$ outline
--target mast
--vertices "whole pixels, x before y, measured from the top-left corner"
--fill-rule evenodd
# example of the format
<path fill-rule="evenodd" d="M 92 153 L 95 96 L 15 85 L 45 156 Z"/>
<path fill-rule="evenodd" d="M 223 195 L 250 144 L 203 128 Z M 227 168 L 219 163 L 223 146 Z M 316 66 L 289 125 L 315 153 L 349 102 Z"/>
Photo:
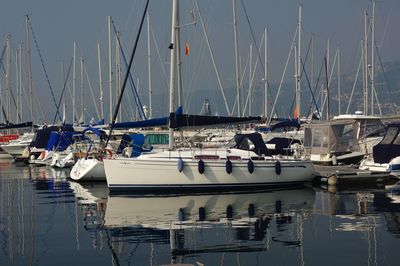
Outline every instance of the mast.
<path fill-rule="evenodd" d="M 80 82 L 81 94 L 81 113 L 80 122 L 84 124 L 85 123 L 84 114 L 84 81 L 83 83 L 84 77 L 84 61 L 82 55 L 81 58 L 80 62 L 81 78 Z"/>
<path fill-rule="evenodd" d="M 66 119 L 66 97 L 63 96 L 63 112 L 62 123 L 65 123 Z M 61 67 L 62 80 L 64 84 L 65 78 L 65 73 L 64 66 L 64 62 L 62 62 Z"/>
<path fill-rule="evenodd" d="M 375 55 L 375 6 L 376 2 L 374 1 L 373 0 L 372 19 L 371 39 L 371 114 L 373 117 L 374 113 L 374 94 L 376 94 L 375 87 L 375 83 L 374 79 L 375 75 L 375 57 L 374 59 Z"/>
<path fill-rule="evenodd" d="M 368 115 L 368 68 L 368 32 L 367 28 L 368 20 L 368 15 L 367 10 L 365 10 L 364 25 L 364 86 L 365 84 L 364 93 L 364 114 L 367 115 Z"/>
<path fill-rule="evenodd" d="M 76 117 L 75 115 L 76 107 L 76 100 L 75 102 L 76 96 L 76 42 L 74 42 L 73 51 L 73 82 L 72 99 L 72 113 L 73 111 L 72 119 L 73 117 L 72 121 L 73 125 L 76 121 Z"/>
<path fill-rule="evenodd" d="M 249 105 L 249 116 L 251 116 L 252 112 L 252 103 L 253 99 L 252 88 L 252 47 L 253 49 L 252 45 L 250 45 L 249 56 L 249 92 L 250 96 Z"/>
<path fill-rule="evenodd" d="M 27 14 L 25 18 L 26 34 L 26 47 L 28 71 L 28 76 L 29 96 L 29 101 L 30 115 L 30 119 L 33 123 L 33 94 L 32 87 L 33 89 L 32 74 L 31 60 L 30 45 L 29 25 L 29 18 Z"/>
<path fill-rule="evenodd" d="M 101 44 L 97 43 L 98 62 L 99 80 L 100 100 L 99 98 L 100 102 L 101 114 L 101 119 L 104 119 L 104 100 L 103 89 L 102 78 L 101 63 L 100 46 L 100 45 Z"/>
<path fill-rule="evenodd" d="M 120 36 L 119 37 L 119 32 L 116 33 L 115 42 L 115 67 L 116 75 L 115 79 L 116 95 L 116 99 L 118 99 L 121 89 L 121 76 L 120 57 L 120 44 L 118 40 L 119 40 Z M 122 113 L 122 101 L 121 104 L 119 114 L 119 121 L 121 121 Z"/>
<path fill-rule="evenodd" d="M 338 97 L 338 115 L 342 114 L 341 113 L 341 85 L 340 68 L 340 48 L 338 48 L 337 53 L 337 79 Z"/>
<path fill-rule="evenodd" d="M 176 27 L 176 49 L 175 51 L 177 63 L 177 67 L 178 95 L 178 106 L 184 107 L 183 106 L 183 85 L 181 71 L 181 63 L 180 35 L 179 8 L 179 1 L 177 4 L 177 8 Z"/>
<path fill-rule="evenodd" d="M 6 86 L 8 94 L 8 98 L 7 115 L 8 118 L 11 119 L 11 78 L 11 36 L 10 32 L 7 36 L 7 71 L 6 80 L 7 86 Z M 7 121 L 10 122 L 12 121 Z"/>
<path fill-rule="evenodd" d="M 330 80 L 329 76 L 330 70 L 329 63 L 330 65 L 330 40 L 328 37 L 327 43 L 326 56 L 325 67 L 326 73 L 327 79 L 326 77 L 327 82 L 326 83 L 326 87 L 327 111 L 327 115 L 326 119 L 329 120 L 330 118 L 330 94 L 329 90 Z"/>
<path fill-rule="evenodd" d="M 18 68 L 19 61 L 19 48 L 17 48 L 15 52 L 15 58 L 16 82 L 16 123 L 20 123 L 19 118 L 19 88 L 19 67 Z"/>
<path fill-rule="evenodd" d="M 296 104 L 297 118 L 301 117 L 300 116 L 301 98 L 300 99 L 301 83 L 300 81 L 301 77 L 301 38 L 302 18 L 302 5 L 299 5 L 298 25 L 298 33 L 297 52 L 297 64 L 296 83 Z"/>
<path fill-rule="evenodd" d="M 237 100 L 237 109 L 238 117 L 241 117 L 241 106 L 240 87 L 240 82 L 239 63 L 238 45 L 237 34 L 237 29 L 236 10 L 236 0 L 232 0 L 233 14 L 233 19 L 234 35 L 235 55 L 236 78 Z"/>
<path fill-rule="evenodd" d="M 178 7 L 178 0 L 173 0 L 172 12 L 171 27 L 171 42 L 169 47 L 170 49 L 170 83 L 169 81 L 170 86 L 169 91 L 170 89 L 169 98 L 169 112 L 173 114 L 175 108 L 174 104 L 174 100 L 175 74 L 176 63 L 175 60 L 176 59 L 175 54 L 176 46 L 175 48 L 176 35 L 177 23 L 177 19 L 178 13 L 177 15 Z M 169 149 L 172 150 L 174 146 L 174 133 L 172 128 L 169 128 Z"/>
<path fill-rule="evenodd" d="M 264 45 L 264 84 L 264 114 L 265 118 L 267 118 L 268 112 L 267 108 L 268 98 L 268 65 L 267 40 L 267 29 L 265 26 L 264 31 L 264 36 L 265 40 Z"/>
<path fill-rule="evenodd" d="M 147 16 L 147 50 L 148 68 L 148 84 L 149 102 L 149 117 L 151 118 L 153 117 L 152 112 L 152 92 L 151 73 L 151 51 L 150 32 L 150 15 L 148 11 Z"/>
<path fill-rule="evenodd" d="M 113 101 L 112 92 L 112 52 L 111 33 L 111 16 L 108 16 L 108 45 L 109 51 L 108 49 L 109 57 L 109 110 L 110 122 L 112 122 L 113 118 L 112 99 Z"/>

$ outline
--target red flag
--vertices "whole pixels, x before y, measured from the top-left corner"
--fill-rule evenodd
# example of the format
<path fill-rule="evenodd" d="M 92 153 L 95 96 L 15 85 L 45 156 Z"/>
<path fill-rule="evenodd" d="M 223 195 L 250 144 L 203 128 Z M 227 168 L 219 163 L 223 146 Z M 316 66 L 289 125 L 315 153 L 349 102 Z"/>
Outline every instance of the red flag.
<path fill-rule="evenodd" d="M 299 111 L 297 107 L 297 105 L 294 109 L 294 115 L 293 113 L 294 118 L 297 118 L 295 119 L 299 118 Z"/>
<path fill-rule="evenodd" d="M 187 41 L 185 44 L 185 52 L 186 56 L 188 56 L 190 52 L 190 49 L 189 44 Z"/>

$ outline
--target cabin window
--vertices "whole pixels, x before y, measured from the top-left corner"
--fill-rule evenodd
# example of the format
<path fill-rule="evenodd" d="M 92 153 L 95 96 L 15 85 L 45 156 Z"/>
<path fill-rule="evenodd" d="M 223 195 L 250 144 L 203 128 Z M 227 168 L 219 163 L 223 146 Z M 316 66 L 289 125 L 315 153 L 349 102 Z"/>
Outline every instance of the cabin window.
<path fill-rule="evenodd" d="M 398 133 L 398 128 L 396 127 L 389 127 L 387 130 L 386 134 L 384 138 L 380 144 L 391 144 L 396 137 Z"/>

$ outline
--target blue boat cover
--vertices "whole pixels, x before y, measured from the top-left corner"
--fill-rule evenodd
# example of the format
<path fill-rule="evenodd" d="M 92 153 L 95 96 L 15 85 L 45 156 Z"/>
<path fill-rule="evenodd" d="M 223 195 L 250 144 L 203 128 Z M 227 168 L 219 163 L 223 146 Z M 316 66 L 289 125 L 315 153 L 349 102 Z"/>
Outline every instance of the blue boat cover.
<path fill-rule="evenodd" d="M 120 144 L 117 151 L 117 154 L 121 154 L 126 147 L 132 147 L 131 157 L 136 157 L 140 155 L 143 151 L 148 151 L 152 149 L 150 148 L 151 149 L 144 148 L 145 138 L 146 137 L 142 134 L 124 134 L 122 137 Z"/>
<path fill-rule="evenodd" d="M 164 126 L 168 126 L 168 117 L 164 117 L 160 118 L 157 118 L 139 121 L 125 122 L 115 123 L 114 125 L 114 129 L 138 128 L 155 127 Z"/>
<path fill-rule="evenodd" d="M 56 151 L 63 151 L 74 142 L 73 137 L 74 132 L 72 131 L 63 131 L 59 132 L 57 131 L 52 131 L 49 138 L 46 146 L 46 150 L 51 151 L 55 150 Z"/>
<path fill-rule="evenodd" d="M 29 146 L 31 147 L 42 148 L 46 148 L 51 132 L 56 131 L 73 131 L 73 126 L 71 125 L 63 125 L 61 126 L 50 126 L 39 129 L 35 132 L 35 135 L 32 141 Z"/>

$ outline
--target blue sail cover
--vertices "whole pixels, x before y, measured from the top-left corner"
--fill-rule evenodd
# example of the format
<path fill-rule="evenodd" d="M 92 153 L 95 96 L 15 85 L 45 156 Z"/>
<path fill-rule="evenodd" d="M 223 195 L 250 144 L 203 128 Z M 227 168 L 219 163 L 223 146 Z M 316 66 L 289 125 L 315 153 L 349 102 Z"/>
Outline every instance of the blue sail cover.
<path fill-rule="evenodd" d="M 169 117 L 163 117 L 159 118 L 156 118 L 139 121 L 125 122 L 115 123 L 113 127 L 115 129 L 119 129 L 138 128 L 159 127 L 165 126 L 165 127 L 169 125 Z M 183 111 L 183 109 L 180 105 L 176 110 L 175 114 L 181 115 Z"/>
<path fill-rule="evenodd" d="M 278 129 L 283 128 L 294 127 L 298 129 L 300 128 L 300 124 L 298 120 L 299 119 L 287 119 L 282 121 L 281 121 L 271 126 L 270 130 L 272 131 Z"/>
<path fill-rule="evenodd" d="M 51 126 L 45 127 L 36 131 L 33 139 L 29 146 L 31 147 L 42 148 L 46 148 L 51 132 L 56 131 L 73 131 L 73 129 L 72 125 L 64 125 L 60 126 Z"/>
<path fill-rule="evenodd" d="M 46 150 L 50 151 L 51 150 L 59 151 L 63 151 L 74 142 L 73 137 L 74 132 L 72 131 L 65 131 L 57 132 L 59 131 L 54 131 L 52 132 L 51 132 L 46 146 Z"/>
<path fill-rule="evenodd" d="M 168 117 L 163 117 L 161 118 L 149 119 L 147 120 L 139 121 L 125 122 L 115 123 L 113 128 L 116 129 L 138 128 L 155 127 L 164 126 L 168 126 Z"/>
<path fill-rule="evenodd" d="M 260 116 L 251 117 L 232 117 L 214 116 L 192 115 L 186 114 L 170 113 L 170 122 L 169 124 L 170 128 L 198 127 L 203 127 L 221 125 L 243 124 L 247 123 L 258 122 L 262 121 Z"/>

